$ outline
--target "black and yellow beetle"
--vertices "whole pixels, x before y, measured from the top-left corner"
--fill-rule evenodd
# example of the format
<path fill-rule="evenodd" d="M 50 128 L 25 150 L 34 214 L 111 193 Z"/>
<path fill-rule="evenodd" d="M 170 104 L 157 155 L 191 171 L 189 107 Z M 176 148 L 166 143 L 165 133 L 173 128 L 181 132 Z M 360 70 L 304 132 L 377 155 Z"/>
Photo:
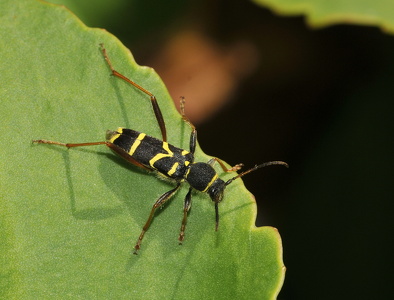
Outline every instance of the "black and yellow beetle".
<path fill-rule="evenodd" d="M 273 161 L 264 163 L 256 166 L 226 181 L 221 180 L 212 165 L 217 161 L 224 171 L 229 172 L 237 171 L 244 165 L 238 164 L 233 167 L 228 169 L 222 161 L 217 158 L 213 158 L 206 163 L 194 161 L 194 154 L 196 146 L 197 136 L 197 132 L 195 127 L 186 116 L 184 110 L 184 98 L 181 98 L 181 112 L 183 120 L 191 127 L 192 131 L 190 137 L 189 151 L 174 146 L 168 143 L 165 125 L 163 117 L 155 96 L 147 90 L 114 69 L 103 45 L 101 44 L 101 49 L 105 60 L 110 68 L 113 75 L 122 79 L 149 96 L 152 104 L 153 109 L 161 131 L 162 136 L 162 140 L 152 137 L 140 132 L 131 129 L 119 128 L 115 131 L 107 131 L 106 141 L 82 143 L 64 143 L 46 140 L 33 140 L 32 143 L 51 144 L 63 146 L 70 148 L 74 147 L 100 145 L 106 145 L 117 154 L 129 162 L 148 171 L 154 171 L 174 181 L 176 186 L 159 197 L 154 204 L 151 211 L 134 248 L 134 255 L 140 249 L 141 243 L 144 236 L 150 225 L 156 210 L 172 197 L 180 187 L 182 183 L 186 181 L 190 186 L 189 190 L 184 200 L 183 215 L 179 237 L 178 239 L 180 244 L 183 242 L 188 213 L 191 206 L 191 194 L 193 189 L 207 193 L 215 204 L 216 230 L 218 229 L 219 220 L 218 203 L 222 200 L 224 191 L 227 186 L 236 179 L 260 168 L 271 165 L 283 165 L 287 167 L 287 163 L 280 161 Z"/>

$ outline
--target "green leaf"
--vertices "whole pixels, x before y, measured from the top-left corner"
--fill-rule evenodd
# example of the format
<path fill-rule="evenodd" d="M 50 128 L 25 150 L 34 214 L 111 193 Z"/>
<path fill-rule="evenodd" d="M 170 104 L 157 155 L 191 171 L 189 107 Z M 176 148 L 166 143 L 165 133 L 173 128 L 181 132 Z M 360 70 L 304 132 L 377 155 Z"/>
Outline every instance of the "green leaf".
<path fill-rule="evenodd" d="M 182 120 L 159 77 L 152 69 L 138 66 L 127 49 L 113 36 L 104 30 L 88 28 L 64 7 L 31 0 L 2 0 L 0 4 L 0 21 L 2 36 L 0 41 L 1 79 L 0 89 L 2 134 L 0 186 L 2 192 L 0 198 L 0 299 L 7 299 L 230 299 L 273 299 L 278 294 L 284 279 L 284 270 L 280 237 L 276 229 L 269 227 L 255 228 L 256 206 L 253 198 L 238 179 L 227 188 L 224 201 L 220 205 L 221 222 L 218 233 L 214 229 L 214 210 L 212 201 L 204 194 L 195 192 L 186 230 L 185 242 L 181 247 L 177 241 L 182 215 L 183 199 L 187 190 L 186 184 L 169 204 L 157 214 L 143 241 L 139 256 L 132 255 L 131 251 L 155 199 L 173 187 L 171 183 L 163 181 L 123 161 L 103 146 L 68 149 L 57 146 L 32 144 L 31 139 L 47 139 L 65 142 L 104 141 L 106 130 L 123 126 L 142 131 L 152 136 L 161 137 L 148 97 L 124 82 L 112 76 L 100 52 L 99 43 L 104 43 L 115 68 L 140 84 L 156 95 L 166 121 L 169 142 L 177 146 L 188 148 L 190 129 Z M 210 158 L 198 148 L 196 152 L 197 160 L 206 161 Z M 225 179 L 235 175 L 225 174 Z"/>
<path fill-rule="evenodd" d="M 319 0 L 253 0 L 254 2 L 267 7 L 279 14 L 288 15 L 297 15 L 304 14 L 309 24 L 313 27 L 323 27 L 336 24 L 356 24 L 374 26 L 379 26 L 382 30 L 394 34 L 394 1 L 380 0 L 339 0 L 335 1 Z"/>

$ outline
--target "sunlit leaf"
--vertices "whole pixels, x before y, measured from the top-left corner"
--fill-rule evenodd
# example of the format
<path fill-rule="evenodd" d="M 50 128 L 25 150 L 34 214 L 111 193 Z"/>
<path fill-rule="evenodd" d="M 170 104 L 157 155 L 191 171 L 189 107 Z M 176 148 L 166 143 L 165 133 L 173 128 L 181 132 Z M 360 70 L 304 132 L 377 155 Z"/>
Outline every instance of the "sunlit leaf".
<path fill-rule="evenodd" d="M 127 49 L 113 36 L 104 30 L 87 28 L 65 8 L 33 0 L 5 1 L 0 2 L 0 24 L 3 32 L 0 41 L 1 73 L 0 95 L 2 132 L 1 136 L 0 211 L 0 299 L 274 299 L 283 283 L 284 270 L 280 237 L 276 229 L 269 227 L 256 228 L 254 224 L 256 208 L 253 198 L 243 186 L 240 178 L 229 186 L 220 210 L 221 221 L 219 231 L 215 232 L 213 203 L 205 194 L 195 193 L 188 221 L 185 242 L 181 247 L 177 240 L 182 217 L 183 199 L 187 190 L 186 185 L 164 209 L 158 212 L 143 242 L 141 252 L 136 256 L 131 254 L 135 242 L 154 202 L 160 195 L 173 187 L 172 183 L 163 181 L 121 160 L 103 146 L 69 149 L 57 146 L 32 144 L 31 139 L 47 139 L 65 142 L 104 141 L 106 130 L 122 126 L 135 129 L 160 138 L 160 132 L 147 96 L 124 82 L 112 76 L 100 52 L 99 43 L 104 43 L 115 68 L 156 94 L 165 119 L 170 143 L 188 149 L 190 129 L 179 116 L 163 84 L 152 69 L 138 66 Z M 198 147 L 196 155 L 198 160 L 207 161 L 208 157 Z M 225 174 L 225 179 L 235 175 Z"/>

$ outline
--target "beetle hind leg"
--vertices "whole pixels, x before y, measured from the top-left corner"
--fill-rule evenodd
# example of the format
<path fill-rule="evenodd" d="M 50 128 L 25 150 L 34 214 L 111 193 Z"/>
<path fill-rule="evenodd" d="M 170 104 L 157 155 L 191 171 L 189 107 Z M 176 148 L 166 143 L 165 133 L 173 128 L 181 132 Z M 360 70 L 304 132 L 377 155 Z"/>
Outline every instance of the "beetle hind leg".
<path fill-rule="evenodd" d="M 165 124 L 164 119 L 156 98 L 151 92 L 141 86 L 124 75 L 120 73 L 114 69 L 106 51 L 103 44 L 101 43 L 100 45 L 103 56 L 112 73 L 112 75 L 117 77 L 125 81 L 144 93 L 150 97 L 150 99 L 153 109 L 156 118 L 162 134 L 163 141 L 167 142 L 167 136 Z"/>
<path fill-rule="evenodd" d="M 40 139 L 38 140 L 32 140 L 32 143 L 43 144 L 47 144 L 63 146 L 69 148 L 73 147 L 90 146 L 99 145 L 103 145 L 103 144 L 108 146 L 108 142 L 107 141 L 97 142 L 78 143 L 64 143 L 55 141 Z"/>

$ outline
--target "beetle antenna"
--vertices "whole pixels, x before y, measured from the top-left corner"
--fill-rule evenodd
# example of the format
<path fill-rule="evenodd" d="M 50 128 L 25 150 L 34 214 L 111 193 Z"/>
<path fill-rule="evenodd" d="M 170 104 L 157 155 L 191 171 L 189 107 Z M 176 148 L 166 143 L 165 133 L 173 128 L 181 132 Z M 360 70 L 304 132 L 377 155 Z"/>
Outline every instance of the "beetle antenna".
<path fill-rule="evenodd" d="M 280 161 L 272 161 L 257 165 L 256 165 L 252 168 L 239 174 L 236 176 L 228 180 L 225 184 L 226 186 L 233 182 L 234 180 L 244 176 L 245 175 L 250 173 L 258 169 L 272 165 L 282 165 L 288 168 L 289 166 L 286 162 Z"/>
<path fill-rule="evenodd" d="M 218 231 L 219 221 L 219 216 L 218 203 L 220 202 L 215 202 L 215 214 L 216 220 L 215 231 Z"/>

